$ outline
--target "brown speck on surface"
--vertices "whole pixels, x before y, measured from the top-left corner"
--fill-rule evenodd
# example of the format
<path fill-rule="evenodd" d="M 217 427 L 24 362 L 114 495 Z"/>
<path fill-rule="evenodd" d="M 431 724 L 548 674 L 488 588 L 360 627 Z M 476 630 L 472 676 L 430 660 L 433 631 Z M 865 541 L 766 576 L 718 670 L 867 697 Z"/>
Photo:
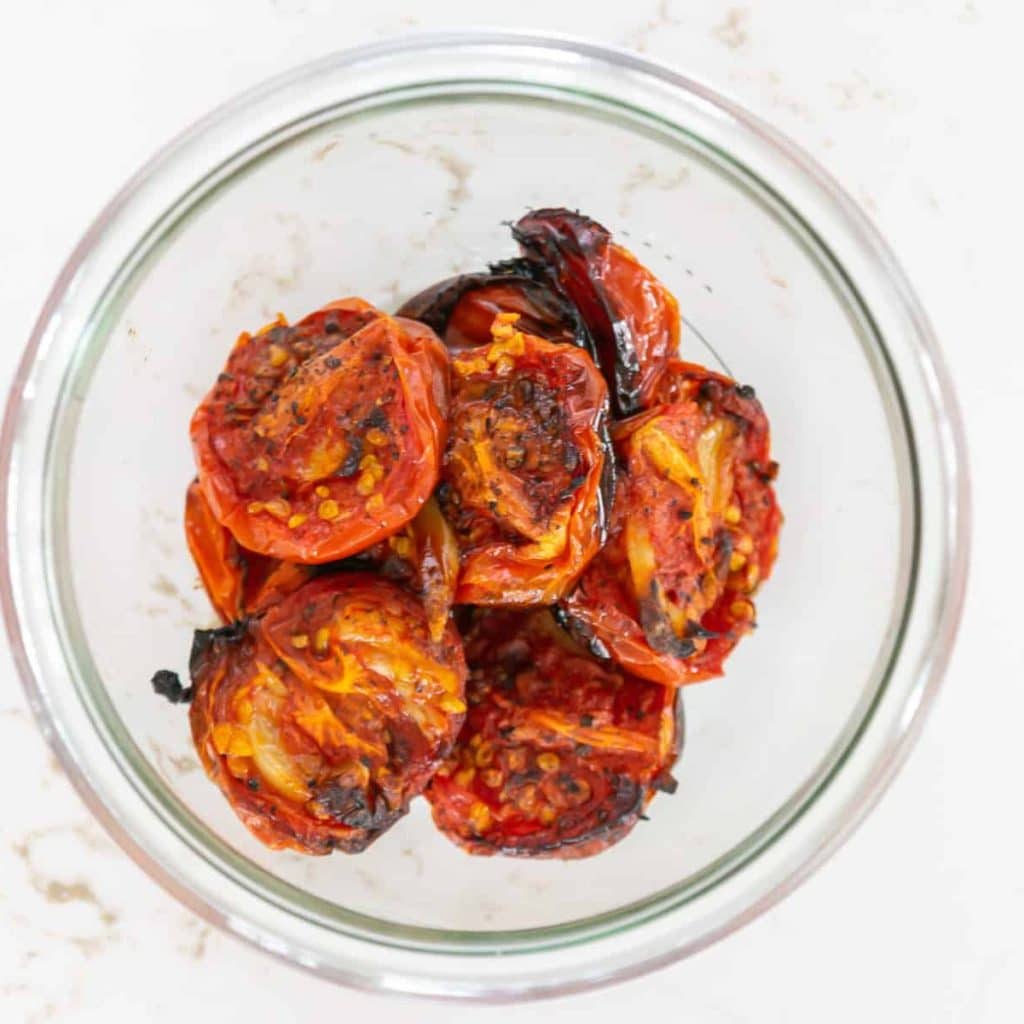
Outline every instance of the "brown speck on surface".
<path fill-rule="evenodd" d="M 332 139 L 325 144 L 317 148 L 313 153 L 311 158 L 312 162 L 322 162 L 330 152 L 336 148 L 341 140 L 338 139 Z"/>
<path fill-rule="evenodd" d="M 424 867 L 421 856 L 411 847 L 404 847 L 401 852 L 403 856 L 410 859 L 414 862 L 417 877 L 423 877 L 424 873 Z"/>
<path fill-rule="evenodd" d="M 750 15 L 748 9 L 736 7 L 728 10 L 723 21 L 713 29 L 714 36 L 727 47 L 735 50 L 744 46 L 749 40 L 749 23 Z"/>

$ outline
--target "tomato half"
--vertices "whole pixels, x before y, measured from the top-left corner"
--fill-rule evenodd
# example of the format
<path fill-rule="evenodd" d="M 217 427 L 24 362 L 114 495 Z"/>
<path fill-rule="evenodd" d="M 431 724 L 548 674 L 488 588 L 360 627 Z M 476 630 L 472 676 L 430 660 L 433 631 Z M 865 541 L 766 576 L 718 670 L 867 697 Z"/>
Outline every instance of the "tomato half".
<path fill-rule="evenodd" d="M 246 550 L 237 543 L 231 533 L 216 520 L 197 481 L 193 481 L 186 492 L 185 515 L 184 520 L 187 544 L 209 599 L 222 621 L 229 623 L 249 615 L 257 614 L 300 586 L 313 574 L 312 567 L 265 557 Z"/>
<path fill-rule="evenodd" d="M 396 585 L 368 575 L 343 573 L 314 579 L 269 609 L 263 617 L 215 631 L 197 633 L 190 665 L 194 689 L 190 715 L 194 743 L 208 776 L 217 783 L 244 824 L 266 845 L 308 853 L 359 852 L 400 817 L 450 751 L 464 717 L 465 664 L 458 632 L 449 625 L 438 644 L 431 641 L 426 614 L 416 599 Z"/>
<path fill-rule="evenodd" d="M 574 631 L 591 642 L 593 649 L 612 658 L 635 674 L 673 687 L 721 675 L 723 660 L 755 622 L 753 594 L 772 569 L 781 519 L 771 483 L 777 468 L 771 460 L 768 421 L 752 390 L 696 365 L 673 361 L 655 396 L 669 402 L 615 426 L 616 448 L 626 472 L 620 476 L 611 537 L 562 606 Z"/>
<path fill-rule="evenodd" d="M 193 415 L 191 434 L 202 489 L 215 516 L 247 550 L 288 561 L 322 563 L 346 557 L 398 529 L 418 512 L 436 483 L 444 437 L 447 408 L 448 355 L 430 328 L 413 321 L 390 318 L 357 298 L 330 304 L 293 327 L 276 324 L 255 335 L 242 334 L 216 384 Z"/>
<path fill-rule="evenodd" d="M 511 312 L 520 314 L 519 329 L 550 341 L 589 347 L 589 336 L 575 308 L 566 297 L 543 282 L 532 279 L 527 262 L 512 260 L 494 266 L 490 273 L 463 274 L 432 285 L 406 302 L 396 315 L 418 320 L 430 326 L 444 341 L 450 350 L 457 351 L 490 343 L 491 327 L 498 313 Z"/>
<path fill-rule="evenodd" d="M 598 363 L 608 380 L 614 415 L 625 416 L 637 413 L 650 401 L 669 358 L 675 356 L 679 348 L 680 322 L 678 305 L 671 292 L 626 249 L 612 242 L 609 230 L 589 218 L 565 209 L 543 209 L 530 212 L 513 225 L 513 235 L 536 272 L 569 298 L 578 311 L 589 333 Z"/>
<path fill-rule="evenodd" d="M 606 437 L 607 391 L 603 380 L 585 351 L 522 333 L 516 328 L 517 313 L 502 313 L 495 319 L 492 344 L 454 355 L 450 431 L 438 493 L 439 503 L 458 540 L 463 559 L 456 601 L 468 604 L 541 604 L 554 602 L 569 589 L 598 550 L 605 534 L 606 500 L 611 464 Z"/>
<path fill-rule="evenodd" d="M 670 771 L 678 753 L 677 693 L 629 675 L 593 657 L 558 626 L 548 608 L 525 611 L 491 609 L 479 611 L 464 640 L 470 675 L 467 687 L 468 717 L 455 747 L 426 790 L 438 828 L 470 853 L 572 858 L 594 855 L 621 839 L 630 831 L 657 789 L 675 790 Z"/>

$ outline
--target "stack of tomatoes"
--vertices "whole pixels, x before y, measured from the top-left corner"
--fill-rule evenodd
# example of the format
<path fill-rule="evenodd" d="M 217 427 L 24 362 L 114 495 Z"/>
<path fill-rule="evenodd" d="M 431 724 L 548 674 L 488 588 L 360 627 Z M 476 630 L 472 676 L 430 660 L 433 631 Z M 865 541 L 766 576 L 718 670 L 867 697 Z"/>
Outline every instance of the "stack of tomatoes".
<path fill-rule="evenodd" d="M 292 326 L 282 319 L 238 340 L 190 426 L 198 473 L 186 496 L 188 545 L 223 628 L 196 632 L 187 691 L 158 672 L 154 685 L 172 698 L 191 699 L 191 729 L 202 763 L 249 829 L 269 846 L 315 853 L 362 850 L 425 794 L 439 829 L 470 852 L 575 858 L 598 852 L 629 832 L 657 790 L 670 791 L 681 738 L 678 687 L 719 675 L 726 655 L 755 623 L 754 592 L 772 569 L 781 517 L 773 493 L 768 421 L 752 389 L 678 358 L 679 311 L 670 293 L 600 225 L 577 213 L 551 208 L 529 213 L 513 226 L 521 257 L 434 285 L 389 315 L 356 298 L 331 303 Z"/>

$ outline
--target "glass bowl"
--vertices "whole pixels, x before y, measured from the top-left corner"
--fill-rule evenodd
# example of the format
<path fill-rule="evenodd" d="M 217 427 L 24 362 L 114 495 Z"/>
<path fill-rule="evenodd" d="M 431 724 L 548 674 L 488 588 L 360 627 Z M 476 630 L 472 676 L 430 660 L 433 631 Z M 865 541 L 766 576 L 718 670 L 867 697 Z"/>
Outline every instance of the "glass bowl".
<path fill-rule="evenodd" d="M 885 244 L 834 181 L 786 139 L 700 84 L 636 57 L 569 40 L 494 33 L 413 36 L 341 53 L 264 84 L 205 118 L 157 155 L 103 212 L 69 260 L 43 311 L 13 387 L 4 424 L 4 610 L 14 655 L 43 727 L 87 803 L 132 857 L 173 893 L 208 919 L 293 962 L 352 985 L 422 994 L 499 999 L 564 992 L 636 974 L 700 949 L 772 905 L 835 848 L 884 788 L 914 738 L 949 656 L 963 591 L 967 553 L 965 460 L 956 407 L 925 316 Z M 424 802 L 361 857 L 310 858 L 267 851 L 250 837 L 196 764 L 183 711 L 154 697 L 147 682 L 156 668 L 185 669 L 192 628 L 213 624 L 181 536 L 182 493 L 193 472 L 186 425 L 238 331 L 354 293 L 390 309 L 431 281 L 513 254 L 506 221 L 542 204 L 577 207 L 605 223 L 670 286 L 685 313 L 683 353 L 755 385 L 771 417 L 785 524 L 777 570 L 760 597 L 760 628 L 729 661 L 727 678 L 687 690 L 688 735 L 675 796 L 660 796 L 630 838 L 598 857 L 576 863 L 466 857 L 432 828 Z"/>

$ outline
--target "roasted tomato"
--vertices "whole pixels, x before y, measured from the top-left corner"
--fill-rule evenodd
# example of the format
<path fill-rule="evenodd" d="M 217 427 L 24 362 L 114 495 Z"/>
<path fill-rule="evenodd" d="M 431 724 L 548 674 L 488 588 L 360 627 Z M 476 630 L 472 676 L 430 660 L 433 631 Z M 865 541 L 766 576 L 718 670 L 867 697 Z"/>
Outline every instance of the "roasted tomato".
<path fill-rule="evenodd" d="M 493 266 L 490 273 L 465 274 L 434 284 L 406 302 L 396 315 L 421 321 L 431 327 L 451 350 L 457 351 L 488 344 L 491 338 L 491 327 L 498 313 L 511 312 L 520 314 L 519 329 L 550 341 L 590 347 L 589 335 L 575 307 L 561 292 L 533 278 L 527 261 L 514 260 Z"/>
<path fill-rule="evenodd" d="M 242 334 L 217 382 L 193 416 L 191 433 L 202 489 L 216 518 L 250 551 L 289 561 L 321 563 L 339 559 L 365 548 L 399 528 L 417 513 L 435 486 L 444 439 L 447 404 L 448 360 L 444 347 L 429 328 L 417 322 L 390 318 L 359 299 L 349 299 L 331 304 L 292 327 L 277 323 L 254 335 Z"/>
<path fill-rule="evenodd" d="M 616 447 L 626 471 L 620 475 L 611 538 L 562 607 L 575 633 L 591 642 L 593 650 L 609 655 L 634 674 L 668 685 L 681 685 L 721 675 L 723 660 L 755 620 L 752 594 L 772 569 L 781 517 L 771 485 L 777 467 L 771 460 L 768 422 L 753 390 L 698 366 L 673 361 L 655 396 L 668 402 L 616 426 Z"/>
<path fill-rule="evenodd" d="M 572 858 L 594 855 L 626 836 L 657 789 L 675 790 L 670 771 L 678 753 L 677 696 L 671 690 L 628 675 L 592 657 L 557 625 L 549 609 L 480 611 L 466 636 L 468 715 L 454 750 L 436 774 L 427 792 L 437 827 L 470 853 Z"/>
<path fill-rule="evenodd" d="M 238 544 L 230 532 L 216 520 L 197 481 L 193 481 L 187 490 L 185 509 L 185 529 L 188 546 L 211 604 L 225 623 L 261 612 L 285 595 L 297 589 L 313 574 L 310 566 L 284 562 L 247 551 Z"/>
<path fill-rule="evenodd" d="M 452 407 L 449 438 L 438 496 L 442 510 L 453 527 L 463 556 L 456 601 L 466 604 L 549 604 L 565 594 L 598 550 L 604 538 L 608 476 L 611 465 L 606 439 L 607 392 L 602 378 L 585 352 L 571 346 L 552 343 L 517 330 L 516 313 L 503 313 L 495 319 L 492 344 L 458 353 L 453 360 Z"/>
<path fill-rule="evenodd" d="M 338 574 L 313 580 L 269 609 L 263 617 L 211 632 L 197 633 L 190 665 L 194 689 L 190 715 L 194 743 L 209 777 L 218 784 L 244 824 L 267 846 L 321 855 L 335 849 L 358 853 L 399 818 L 449 752 L 464 718 L 465 663 L 457 630 L 449 624 L 438 644 L 431 640 L 423 605 L 397 585 L 363 574 Z"/>
<path fill-rule="evenodd" d="M 426 611 L 432 640 L 439 641 L 448 623 L 450 610 L 454 606 L 460 567 L 460 552 L 454 531 L 442 513 L 435 498 L 431 497 L 413 520 L 392 536 L 342 564 L 370 569 L 389 579 L 403 583 L 420 597 Z"/>
<path fill-rule="evenodd" d="M 513 226 L 513 234 L 537 276 L 545 276 L 577 309 L 585 325 L 598 362 L 609 382 L 614 414 L 627 417 L 647 406 L 670 359 L 678 352 L 680 327 L 679 308 L 673 296 L 629 251 L 612 242 L 608 229 L 583 215 L 563 209 L 541 209 L 527 214 Z"/>

